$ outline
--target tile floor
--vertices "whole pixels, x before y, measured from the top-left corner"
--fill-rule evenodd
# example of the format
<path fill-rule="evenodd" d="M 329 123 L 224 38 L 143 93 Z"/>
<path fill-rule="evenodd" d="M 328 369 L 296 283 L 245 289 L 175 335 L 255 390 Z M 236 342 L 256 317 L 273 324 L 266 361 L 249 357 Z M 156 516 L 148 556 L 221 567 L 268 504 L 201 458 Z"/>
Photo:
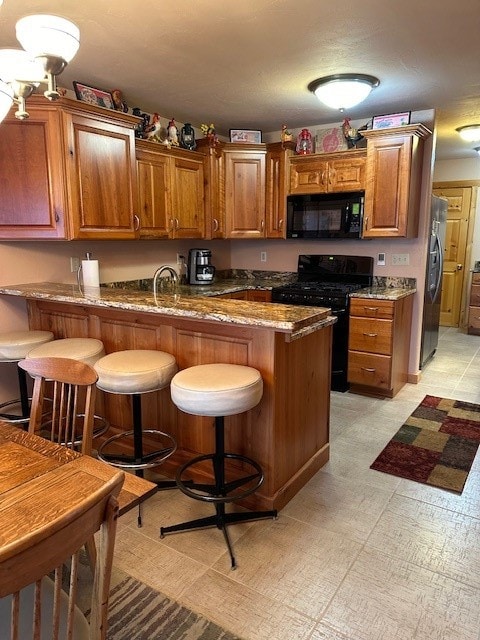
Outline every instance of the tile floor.
<path fill-rule="evenodd" d="M 211 529 L 159 538 L 159 526 L 209 514 L 211 507 L 192 501 L 176 491 L 159 492 L 144 505 L 144 528 L 136 527 L 136 512 L 120 518 L 115 563 L 127 572 L 247 640 L 480 640 L 480 457 L 479 453 L 461 496 L 370 470 L 370 464 L 426 393 L 480 403 L 480 337 L 469 336 L 452 329 L 442 329 L 438 352 L 425 370 L 420 384 L 406 386 L 392 401 L 331 392 L 331 459 L 280 513 L 279 519 L 231 526 L 238 567 L 232 572 L 221 532 Z"/>

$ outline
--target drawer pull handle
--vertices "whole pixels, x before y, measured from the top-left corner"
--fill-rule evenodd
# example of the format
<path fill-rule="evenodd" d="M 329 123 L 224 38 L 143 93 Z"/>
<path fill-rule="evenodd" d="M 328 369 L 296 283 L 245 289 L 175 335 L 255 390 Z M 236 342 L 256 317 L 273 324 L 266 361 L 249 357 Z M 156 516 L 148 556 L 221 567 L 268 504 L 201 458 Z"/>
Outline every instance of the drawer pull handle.
<path fill-rule="evenodd" d="M 375 368 L 371 368 L 361 367 L 362 370 L 370 373 L 375 373 L 376 369 Z"/>
<path fill-rule="evenodd" d="M 367 337 L 376 337 L 379 335 L 375 333 L 370 333 L 364 332 L 363 335 Z"/>
<path fill-rule="evenodd" d="M 365 311 L 371 311 L 376 312 L 380 309 L 377 307 L 364 307 Z"/>

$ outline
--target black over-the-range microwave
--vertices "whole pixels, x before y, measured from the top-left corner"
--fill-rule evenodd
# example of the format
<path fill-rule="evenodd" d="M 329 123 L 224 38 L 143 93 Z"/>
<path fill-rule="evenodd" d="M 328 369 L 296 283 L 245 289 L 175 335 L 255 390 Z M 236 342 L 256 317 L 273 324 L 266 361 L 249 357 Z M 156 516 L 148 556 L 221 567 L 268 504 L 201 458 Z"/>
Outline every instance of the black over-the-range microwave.
<path fill-rule="evenodd" d="M 287 197 L 287 238 L 319 239 L 324 238 L 361 238 L 363 223 L 364 192 L 347 193 L 317 194 L 291 195 Z"/>

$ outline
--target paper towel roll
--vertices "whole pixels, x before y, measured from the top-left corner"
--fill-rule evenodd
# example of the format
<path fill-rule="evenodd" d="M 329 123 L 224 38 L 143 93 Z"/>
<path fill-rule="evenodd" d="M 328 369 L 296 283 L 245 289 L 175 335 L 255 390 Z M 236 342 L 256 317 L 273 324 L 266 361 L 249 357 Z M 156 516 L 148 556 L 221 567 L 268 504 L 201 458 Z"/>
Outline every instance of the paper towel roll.
<path fill-rule="evenodd" d="M 99 287 L 99 265 L 98 260 L 82 260 L 82 272 L 83 286 L 86 288 Z"/>

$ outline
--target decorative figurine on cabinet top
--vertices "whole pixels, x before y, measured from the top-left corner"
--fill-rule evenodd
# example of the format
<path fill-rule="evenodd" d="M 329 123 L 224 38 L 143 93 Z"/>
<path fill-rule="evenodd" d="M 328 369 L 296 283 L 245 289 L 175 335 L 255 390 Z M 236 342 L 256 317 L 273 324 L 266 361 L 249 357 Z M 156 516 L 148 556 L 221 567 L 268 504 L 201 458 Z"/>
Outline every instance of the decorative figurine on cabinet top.
<path fill-rule="evenodd" d="M 167 131 L 167 139 L 173 147 L 174 146 L 179 146 L 178 135 L 178 130 L 176 126 L 174 118 L 173 118 L 169 121 Z"/>
<path fill-rule="evenodd" d="M 120 111 L 127 113 L 128 111 L 128 106 L 123 99 L 122 93 L 119 89 L 115 89 L 111 91 L 113 102 L 115 110 Z"/>
<path fill-rule="evenodd" d="M 218 141 L 218 139 L 215 131 L 215 127 L 213 123 L 209 124 L 200 124 L 200 128 L 202 132 L 207 139 L 210 147 L 214 147 Z"/>
<path fill-rule="evenodd" d="M 132 108 L 132 114 L 142 119 L 142 121 L 136 126 L 135 131 L 135 137 L 142 139 L 146 138 L 145 137 L 145 131 L 149 125 L 150 121 L 150 115 L 141 111 L 138 107 Z"/>
<path fill-rule="evenodd" d="M 287 129 L 287 125 L 283 123 L 281 133 L 281 142 L 283 143 L 285 142 L 289 142 L 293 140 L 293 136 L 291 132 Z"/>
<path fill-rule="evenodd" d="M 162 142 L 161 132 L 161 128 L 160 118 L 158 113 L 154 113 L 150 125 L 146 129 L 145 134 L 146 132 L 146 138 L 151 141 L 158 142 Z"/>
<path fill-rule="evenodd" d="M 180 132 L 180 147 L 190 150 L 195 150 L 196 146 L 195 135 L 194 129 L 190 123 L 185 123 Z"/>
<path fill-rule="evenodd" d="M 301 130 L 297 137 L 296 153 L 300 155 L 305 155 L 313 153 L 313 145 L 311 133 L 307 128 Z"/>

